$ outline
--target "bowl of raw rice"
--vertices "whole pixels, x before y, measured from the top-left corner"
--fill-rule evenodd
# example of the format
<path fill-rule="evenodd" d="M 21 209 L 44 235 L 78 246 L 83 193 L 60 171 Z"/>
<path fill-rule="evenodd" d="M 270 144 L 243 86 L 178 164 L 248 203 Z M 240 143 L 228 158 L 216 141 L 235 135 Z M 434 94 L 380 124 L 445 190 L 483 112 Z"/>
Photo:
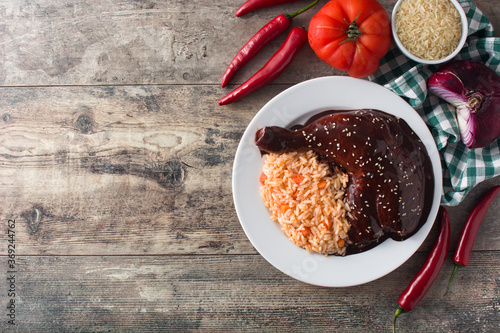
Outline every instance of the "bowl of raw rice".
<path fill-rule="evenodd" d="M 274 267 L 293 278 L 306 283 L 328 287 L 344 287 L 362 284 L 378 279 L 396 269 L 412 256 L 426 238 L 438 213 L 442 189 L 441 162 L 434 139 L 420 116 L 406 101 L 384 87 L 368 81 L 346 77 L 324 77 L 303 82 L 287 89 L 268 102 L 254 117 L 244 132 L 237 149 L 233 165 L 232 184 L 234 206 L 242 228 L 255 249 Z M 346 254 L 347 232 L 349 228 L 349 210 L 344 204 L 344 191 L 350 179 L 342 171 L 325 164 L 310 151 L 281 154 L 261 154 L 255 143 L 255 136 L 258 129 L 267 126 L 289 127 L 304 123 L 313 116 L 327 110 L 350 110 L 364 108 L 378 109 L 405 120 L 424 144 L 430 158 L 435 181 L 429 216 L 419 231 L 404 241 L 388 239 L 371 249 L 356 254 Z M 359 91 L 363 91 L 363 98 L 359 98 Z M 282 206 L 285 201 L 287 207 Z"/>
<path fill-rule="evenodd" d="M 391 25 L 393 37 L 396 44 L 403 54 L 412 60 L 425 64 L 438 64 L 446 62 L 453 58 L 458 54 L 465 44 L 468 33 L 468 22 L 465 12 L 459 2 L 455 0 L 399 0 L 394 7 L 392 14 Z"/>

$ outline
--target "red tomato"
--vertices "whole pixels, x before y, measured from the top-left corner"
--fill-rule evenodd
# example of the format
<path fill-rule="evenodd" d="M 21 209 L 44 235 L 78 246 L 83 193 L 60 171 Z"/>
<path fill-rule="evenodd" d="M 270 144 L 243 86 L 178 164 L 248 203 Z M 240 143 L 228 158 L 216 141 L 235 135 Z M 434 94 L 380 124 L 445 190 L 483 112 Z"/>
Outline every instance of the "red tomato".
<path fill-rule="evenodd" d="M 386 11 L 377 0 L 331 0 L 310 20 L 308 36 L 310 45 L 320 59 L 336 69 L 347 72 L 350 76 L 359 78 L 373 74 L 378 68 L 380 59 L 388 52 L 391 42 L 391 32 L 389 16 Z"/>

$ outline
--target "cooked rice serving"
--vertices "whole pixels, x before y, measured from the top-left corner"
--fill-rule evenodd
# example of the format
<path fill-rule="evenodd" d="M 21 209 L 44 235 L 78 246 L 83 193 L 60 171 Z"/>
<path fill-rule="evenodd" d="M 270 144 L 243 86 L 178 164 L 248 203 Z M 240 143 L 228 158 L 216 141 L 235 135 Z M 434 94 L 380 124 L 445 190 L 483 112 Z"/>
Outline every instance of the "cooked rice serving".
<path fill-rule="evenodd" d="M 348 178 L 347 174 L 330 168 L 328 164 L 319 162 L 316 154 L 312 151 L 306 152 L 296 152 L 281 154 L 266 154 L 261 179 L 261 194 L 267 207 L 271 214 L 271 219 L 281 225 L 281 229 L 290 240 L 298 246 L 306 249 L 309 253 L 316 252 L 326 255 L 330 254 L 345 255 L 346 249 L 347 233 L 350 227 L 344 202 L 344 191 Z"/>

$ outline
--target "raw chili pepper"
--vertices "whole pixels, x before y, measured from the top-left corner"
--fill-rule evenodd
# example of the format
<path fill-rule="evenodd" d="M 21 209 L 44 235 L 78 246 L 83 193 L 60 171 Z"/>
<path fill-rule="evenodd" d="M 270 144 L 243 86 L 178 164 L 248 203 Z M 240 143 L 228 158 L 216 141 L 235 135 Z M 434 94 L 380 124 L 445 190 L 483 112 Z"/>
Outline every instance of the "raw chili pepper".
<path fill-rule="evenodd" d="M 239 17 L 251 11 L 253 11 L 262 8 L 274 6 L 287 3 L 298 1 L 299 0 L 248 0 L 240 6 L 236 12 L 236 16 Z"/>
<path fill-rule="evenodd" d="M 450 225 L 448 213 L 444 207 L 441 207 L 440 229 L 438 237 L 429 255 L 420 270 L 400 296 L 398 302 L 399 305 L 395 313 L 393 320 L 393 332 L 395 332 L 395 322 L 397 317 L 402 313 L 411 311 L 419 302 L 423 298 L 430 288 L 438 275 L 446 258 L 450 242 Z"/>
<path fill-rule="evenodd" d="M 259 89 L 278 78 L 289 65 L 292 61 L 300 49 L 303 47 L 307 40 L 307 32 L 305 29 L 298 27 L 293 27 L 284 42 L 267 63 L 257 72 L 239 87 L 235 89 L 224 97 L 217 103 L 220 105 L 224 105 L 229 104 L 238 100 L 254 91 Z"/>
<path fill-rule="evenodd" d="M 238 70 L 242 67 L 262 49 L 266 45 L 286 30 L 291 24 L 289 19 L 283 14 L 281 14 L 269 22 L 260 29 L 238 52 L 231 62 L 223 75 L 221 87 L 225 87 L 229 83 Z"/>
<path fill-rule="evenodd" d="M 498 185 L 493 187 L 487 192 L 473 209 L 468 216 L 462 230 L 455 253 L 453 259 L 455 264 L 444 296 L 448 293 L 451 284 L 459 268 L 464 267 L 468 265 L 471 251 L 480 226 L 488 209 L 492 202 L 500 191 L 500 185 Z"/>
<path fill-rule="evenodd" d="M 290 14 L 280 14 L 261 28 L 238 52 L 231 62 L 223 75 L 221 87 L 225 87 L 230 81 L 239 69 L 242 67 L 252 58 L 265 46 L 286 30 L 291 24 L 292 19 L 296 16 L 304 12 L 314 6 L 319 0 L 315 0 L 314 2 L 299 10 Z"/>

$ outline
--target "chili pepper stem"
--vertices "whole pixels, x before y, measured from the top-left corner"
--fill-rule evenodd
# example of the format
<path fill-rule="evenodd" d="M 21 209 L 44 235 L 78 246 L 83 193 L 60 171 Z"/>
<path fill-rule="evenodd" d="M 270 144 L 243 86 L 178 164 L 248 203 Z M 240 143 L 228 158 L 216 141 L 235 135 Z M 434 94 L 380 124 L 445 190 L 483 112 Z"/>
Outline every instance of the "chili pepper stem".
<path fill-rule="evenodd" d="M 401 314 L 407 312 L 400 306 L 399 305 L 396 311 L 392 322 L 393 332 L 394 333 L 395 333 L 395 324 L 397 317 Z"/>
<path fill-rule="evenodd" d="M 446 296 L 449 291 L 451 284 L 457 272 L 462 265 L 455 263 L 455 265 L 450 277 L 448 285 L 446 290 L 443 296 Z"/>
<path fill-rule="evenodd" d="M 296 16 L 306 11 L 311 8 L 318 3 L 319 0 L 315 0 L 310 4 L 303 8 L 295 12 L 289 14 L 285 14 L 286 17 L 290 20 L 294 18 Z"/>

